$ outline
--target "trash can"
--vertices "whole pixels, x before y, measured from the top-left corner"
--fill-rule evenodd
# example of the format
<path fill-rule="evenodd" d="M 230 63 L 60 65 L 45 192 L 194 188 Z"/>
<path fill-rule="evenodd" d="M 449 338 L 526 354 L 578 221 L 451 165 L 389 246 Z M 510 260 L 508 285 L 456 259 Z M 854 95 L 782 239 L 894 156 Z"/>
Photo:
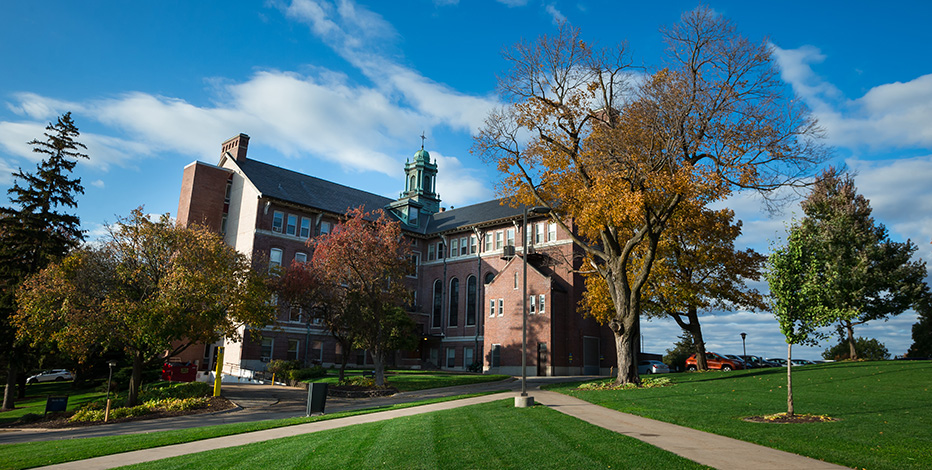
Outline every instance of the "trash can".
<path fill-rule="evenodd" d="M 308 389 L 307 416 L 311 416 L 312 413 L 324 413 L 328 384 L 326 383 L 310 383 Z"/>

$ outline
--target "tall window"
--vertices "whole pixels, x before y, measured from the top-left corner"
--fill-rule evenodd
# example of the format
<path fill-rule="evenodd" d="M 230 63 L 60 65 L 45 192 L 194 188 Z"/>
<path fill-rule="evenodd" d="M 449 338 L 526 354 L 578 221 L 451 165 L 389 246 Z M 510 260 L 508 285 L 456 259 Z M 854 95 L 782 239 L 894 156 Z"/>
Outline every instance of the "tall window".
<path fill-rule="evenodd" d="M 555 241 L 556 239 L 556 223 L 552 222 L 548 224 L 548 236 L 547 241 Z"/>
<path fill-rule="evenodd" d="M 499 231 L 495 232 L 495 249 L 497 250 L 502 248 L 503 244 L 503 233 L 502 231 Z"/>
<path fill-rule="evenodd" d="M 544 314 L 546 313 L 545 306 L 545 295 L 540 293 L 539 298 L 539 312 L 540 314 Z"/>
<path fill-rule="evenodd" d="M 297 235 L 297 216 L 289 214 L 287 220 L 286 233 L 289 235 Z"/>
<path fill-rule="evenodd" d="M 444 252 L 444 246 L 442 242 L 439 242 L 436 244 L 437 248 L 437 259 L 442 259 L 445 257 Z"/>
<path fill-rule="evenodd" d="M 536 243 L 543 243 L 545 240 L 545 222 L 540 223 L 536 224 L 536 231 L 534 241 Z"/>
<path fill-rule="evenodd" d="M 225 189 L 225 194 L 224 201 L 225 203 L 229 203 L 231 199 L 232 187 L 232 181 L 227 181 Z"/>
<path fill-rule="evenodd" d="M 226 234 L 227 230 L 228 217 L 227 213 L 222 215 L 220 233 L 222 234 Z"/>
<path fill-rule="evenodd" d="M 419 261 L 420 257 L 420 253 L 415 252 L 408 255 L 409 262 L 409 266 L 408 277 L 416 278 L 418 274 Z"/>
<path fill-rule="evenodd" d="M 490 317 L 494 317 L 496 312 L 496 301 L 495 299 L 491 299 L 489 300 L 490 310 Z"/>
<path fill-rule="evenodd" d="M 436 254 L 435 245 L 429 243 L 428 248 L 428 261 L 432 261 L 436 258 Z"/>
<path fill-rule="evenodd" d="M 476 323 L 477 311 L 476 313 L 477 305 L 477 280 L 476 276 L 469 276 L 467 279 L 467 288 L 466 311 L 466 326 L 474 326 Z"/>
<path fill-rule="evenodd" d="M 478 249 L 477 244 L 478 244 L 477 237 L 474 235 L 470 237 L 469 254 L 476 254 Z"/>
<path fill-rule="evenodd" d="M 279 233 L 282 232 L 284 221 L 284 214 L 279 211 L 274 211 L 273 213 L 272 230 Z"/>
<path fill-rule="evenodd" d="M 321 223 L 320 221 L 320 232 L 318 232 L 322 235 L 325 234 L 329 234 L 331 230 L 331 223 L 326 221 L 322 221 Z"/>
<path fill-rule="evenodd" d="M 447 356 L 446 367 L 449 368 L 454 368 L 455 366 L 455 348 L 447 348 Z"/>
<path fill-rule="evenodd" d="M 459 282 L 457 278 L 453 278 L 450 282 L 450 291 L 449 320 L 449 326 L 454 327 L 458 326 L 458 310 Z"/>
<path fill-rule="evenodd" d="M 463 364 L 464 367 L 468 367 L 472 365 L 475 361 L 474 356 L 474 348 L 470 347 L 464 347 L 463 352 L 464 359 Z"/>
<path fill-rule="evenodd" d="M 303 238 L 309 238 L 311 233 L 310 231 L 311 223 L 311 219 L 304 217 L 301 218 L 300 235 Z"/>
<path fill-rule="evenodd" d="M 432 328 L 438 328 L 441 326 L 442 304 L 443 297 L 442 296 L 442 283 L 439 279 L 434 282 L 433 297 L 432 322 Z"/>
<path fill-rule="evenodd" d="M 509 246 L 514 246 L 515 244 L 515 228 L 511 228 L 506 230 L 506 245 Z"/>
<path fill-rule="evenodd" d="M 501 348 L 501 344 L 494 344 L 491 346 L 490 357 L 490 367 L 500 367 Z"/>
<path fill-rule="evenodd" d="M 468 237 L 462 237 L 460 240 L 460 255 L 467 255 L 468 253 Z"/>
<path fill-rule="evenodd" d="M 531 295 L 528 300 L 529 306 L 529 313 L 531 314 L 535 314 L 536 312 L 536 296 L 532 295 Z"/>
<path fill-rule="evenodd" d="M 299 341 L 295 339 L 288 339 L 288 348 L 287 359 L 295 361 L 298 360 L 299 346 Z"/>
<path fill-rule="evenodd" d="M 484 252 L 492 251 L 493 247 L 493 235 L 491 232 L 487 232 L 484 236 L 485 240 L 483 250 Z"/>
<path fill-rule="evenodd" d="M 282 263 L 282 257 L 283 253 L 281 249 L 275 248 L 270 249 L 270 257 L 269 261 L 270 267 L 280 267 Z"/>
<path fill-rule="evenodd" d="M 268 362 L 272 359 L 274 342 L 272 338 L 263 338 L 261 342 L 260 355 L 260 360 L 263 362 Z"/>
<path fill-rule="evenodd" d="M 296 252 L 295 255 L 294 261 L 300 263 L 306 263 L 307 261 L 307 254 L 302 252 Z"/>
<path fill-rule="evenodd" d="M 498 315 L 499 317 L 503 316 L 504 312 L 504 307 L 503 298 L 499 298 L 498 301 Z"/>
<path fill-rule="evenodd" d="M 459 243 L 458 239 L 454 238 L 453 238 L 450 243 L 451 248 L 450 251 L 450 257 L 454 257 L 458 256 L 459 247 Z"/>

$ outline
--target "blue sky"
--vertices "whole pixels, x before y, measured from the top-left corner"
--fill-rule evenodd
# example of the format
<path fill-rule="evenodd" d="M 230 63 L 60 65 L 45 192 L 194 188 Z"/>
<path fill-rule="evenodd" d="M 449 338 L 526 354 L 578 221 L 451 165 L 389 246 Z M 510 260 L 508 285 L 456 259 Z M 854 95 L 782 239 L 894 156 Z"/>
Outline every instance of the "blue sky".
<path fill-rule="evenodd" d="M 676 22 L 681 13 L 697 6 L 695 2 L 625 2 L 502 0 L 498 1 L 244 1 L 78 2 L 55 0 L 47 2 L 11 2 L 4 6 L 0 43 L 0 188 L 9 188 L 15 168 L 33 169 L 36 161 L 26 142 L 41 136 L 45 125 L 63 112 L 72 111 L 91 159 L 77 166 L 86 188 L 78 212 L 91 238 L 100 235 L 105 224 L 143 204 L 149 213 L 176 213 L 183 166 L 195 160 L 217 163 L 221 141 L 242 132 L 250 135 L 250 157 L 394 198 L 403 188 L 403 163 L 420 147 L 420 133 L 427 133 L 426 147 L 439 162 L 438 188 L 445 206 L 460 206 L 493 198 L 498 174 L 469 153 L 472 135 L 497 102 L 496 78 L 508 69 L 500 52 L 518 41 L 553 32 L 563 19 L 580 28 L 585 39 L 607 46 L 626 40 L 635 62 L 651 70 L 660 65 L 663 49 L 658 29 Z M 835 162 L 856 171 L 859 190 L 871 200 L 875 214 L 897 240 L 913 239 L 923 260 L 932 256 L 932 74 L 928 58 L 930 5 L 925 2 L 712 2 L 706 4 L 735 22 L 743 35 L 772 42 L 783 78 L 815 112 L 835 149 Z M 741 351 L 740 331 L 748 333 L 748 353 L 770 356 L 785 355 L 785 344 L 770 313 L 731 312 L 707 315 L 703 322 L 708 348 L 725 354 Z M 767 217 L 754 198 L 739 194 L 726 202 L 746 224 L 741 243 L 767 253 L 771 241 L 779 241 L 785 222 L 799 212 L 793 205 L 779 217 Z M 903 354 L 911 343 L 912 312 L 858 329 L 855 333 L 880 339 L 893 354 Z M 659 353 L 670 347 L 679 333 L 672 322 L 654 320 L 643 324 L 645 349 Z M 800 357 L 816 359 L 827 342 L 818 348 L 793 348 Z"/>

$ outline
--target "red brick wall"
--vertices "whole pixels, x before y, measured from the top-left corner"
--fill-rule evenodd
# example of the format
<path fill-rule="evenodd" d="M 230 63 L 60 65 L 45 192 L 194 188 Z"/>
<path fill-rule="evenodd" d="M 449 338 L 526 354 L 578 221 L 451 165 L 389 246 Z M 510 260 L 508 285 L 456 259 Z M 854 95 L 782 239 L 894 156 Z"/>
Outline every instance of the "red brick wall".
<path fill-rule="evenodd" d="M 213 231 L 219 232 L 225 203 L 224 201 L 227 182 L 231 174 L 230 170 L 225 169 L 199 162 L 195 162 L 184 169 L 182 185 L 177 216 L 178 222 L 184 225 L 195 223 L 205 225 Z"/>

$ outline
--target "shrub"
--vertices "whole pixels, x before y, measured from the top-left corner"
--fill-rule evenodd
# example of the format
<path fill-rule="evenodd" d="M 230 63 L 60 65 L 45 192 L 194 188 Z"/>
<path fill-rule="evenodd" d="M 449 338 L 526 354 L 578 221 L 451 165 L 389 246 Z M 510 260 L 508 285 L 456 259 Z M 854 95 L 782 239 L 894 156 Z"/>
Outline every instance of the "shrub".
<path fill-rule="evenodd" d="M 212 391 L 211 386 L 203 382 L 158 382 L 145 387 L 140 394 L 140 399 L 143 401 L 168 398 L 176 398 L 180 399 L 200 397 L 204 397 L 210 395 Z"/>
<path fill-rule="evenodd" d="M 372 378 L 361 376 L 351 376 L 349 377 L 345 377 L 344 380 L 343 385 L 365 387 L 375 387 L 375 382 L 374 378 Z"/>
<path fill-rule="evenodd" d="M 869 339 L 861 337 L 855 338 L 855 350 L 860 360 L 886 360 L 890 358 L 890 354 L 884 344 L 873 338 Z M 847 339 L 842 339 L 838 344 L 825 350 L 822 354 L 824 359 L 842 360 L 850 358 L 850 348 Z"/>
<path fill-rule="evenodd" d="M 295 370 L 301 368 L 301 364 L 299 361 L 287 360 L 272 360 L 268 363 L 267 368 L 268 372 L 278 375 L 281 375 L 288 371 Z"/>
<path fill-rule="evenodd" d="M 38 421 L 44 417 L 40 414 L 34 413 L 27 413 L 23 415 L 17 420 L 21 423 L 30 423 Z"/>
<path fill-rule="evenodd" d="M 297 369 L 288 371 L 287 378 L 294 383 L 325 376 L 327 375 L 327 370 L 320 366 L 314 366 L 316 367 Z"/>

